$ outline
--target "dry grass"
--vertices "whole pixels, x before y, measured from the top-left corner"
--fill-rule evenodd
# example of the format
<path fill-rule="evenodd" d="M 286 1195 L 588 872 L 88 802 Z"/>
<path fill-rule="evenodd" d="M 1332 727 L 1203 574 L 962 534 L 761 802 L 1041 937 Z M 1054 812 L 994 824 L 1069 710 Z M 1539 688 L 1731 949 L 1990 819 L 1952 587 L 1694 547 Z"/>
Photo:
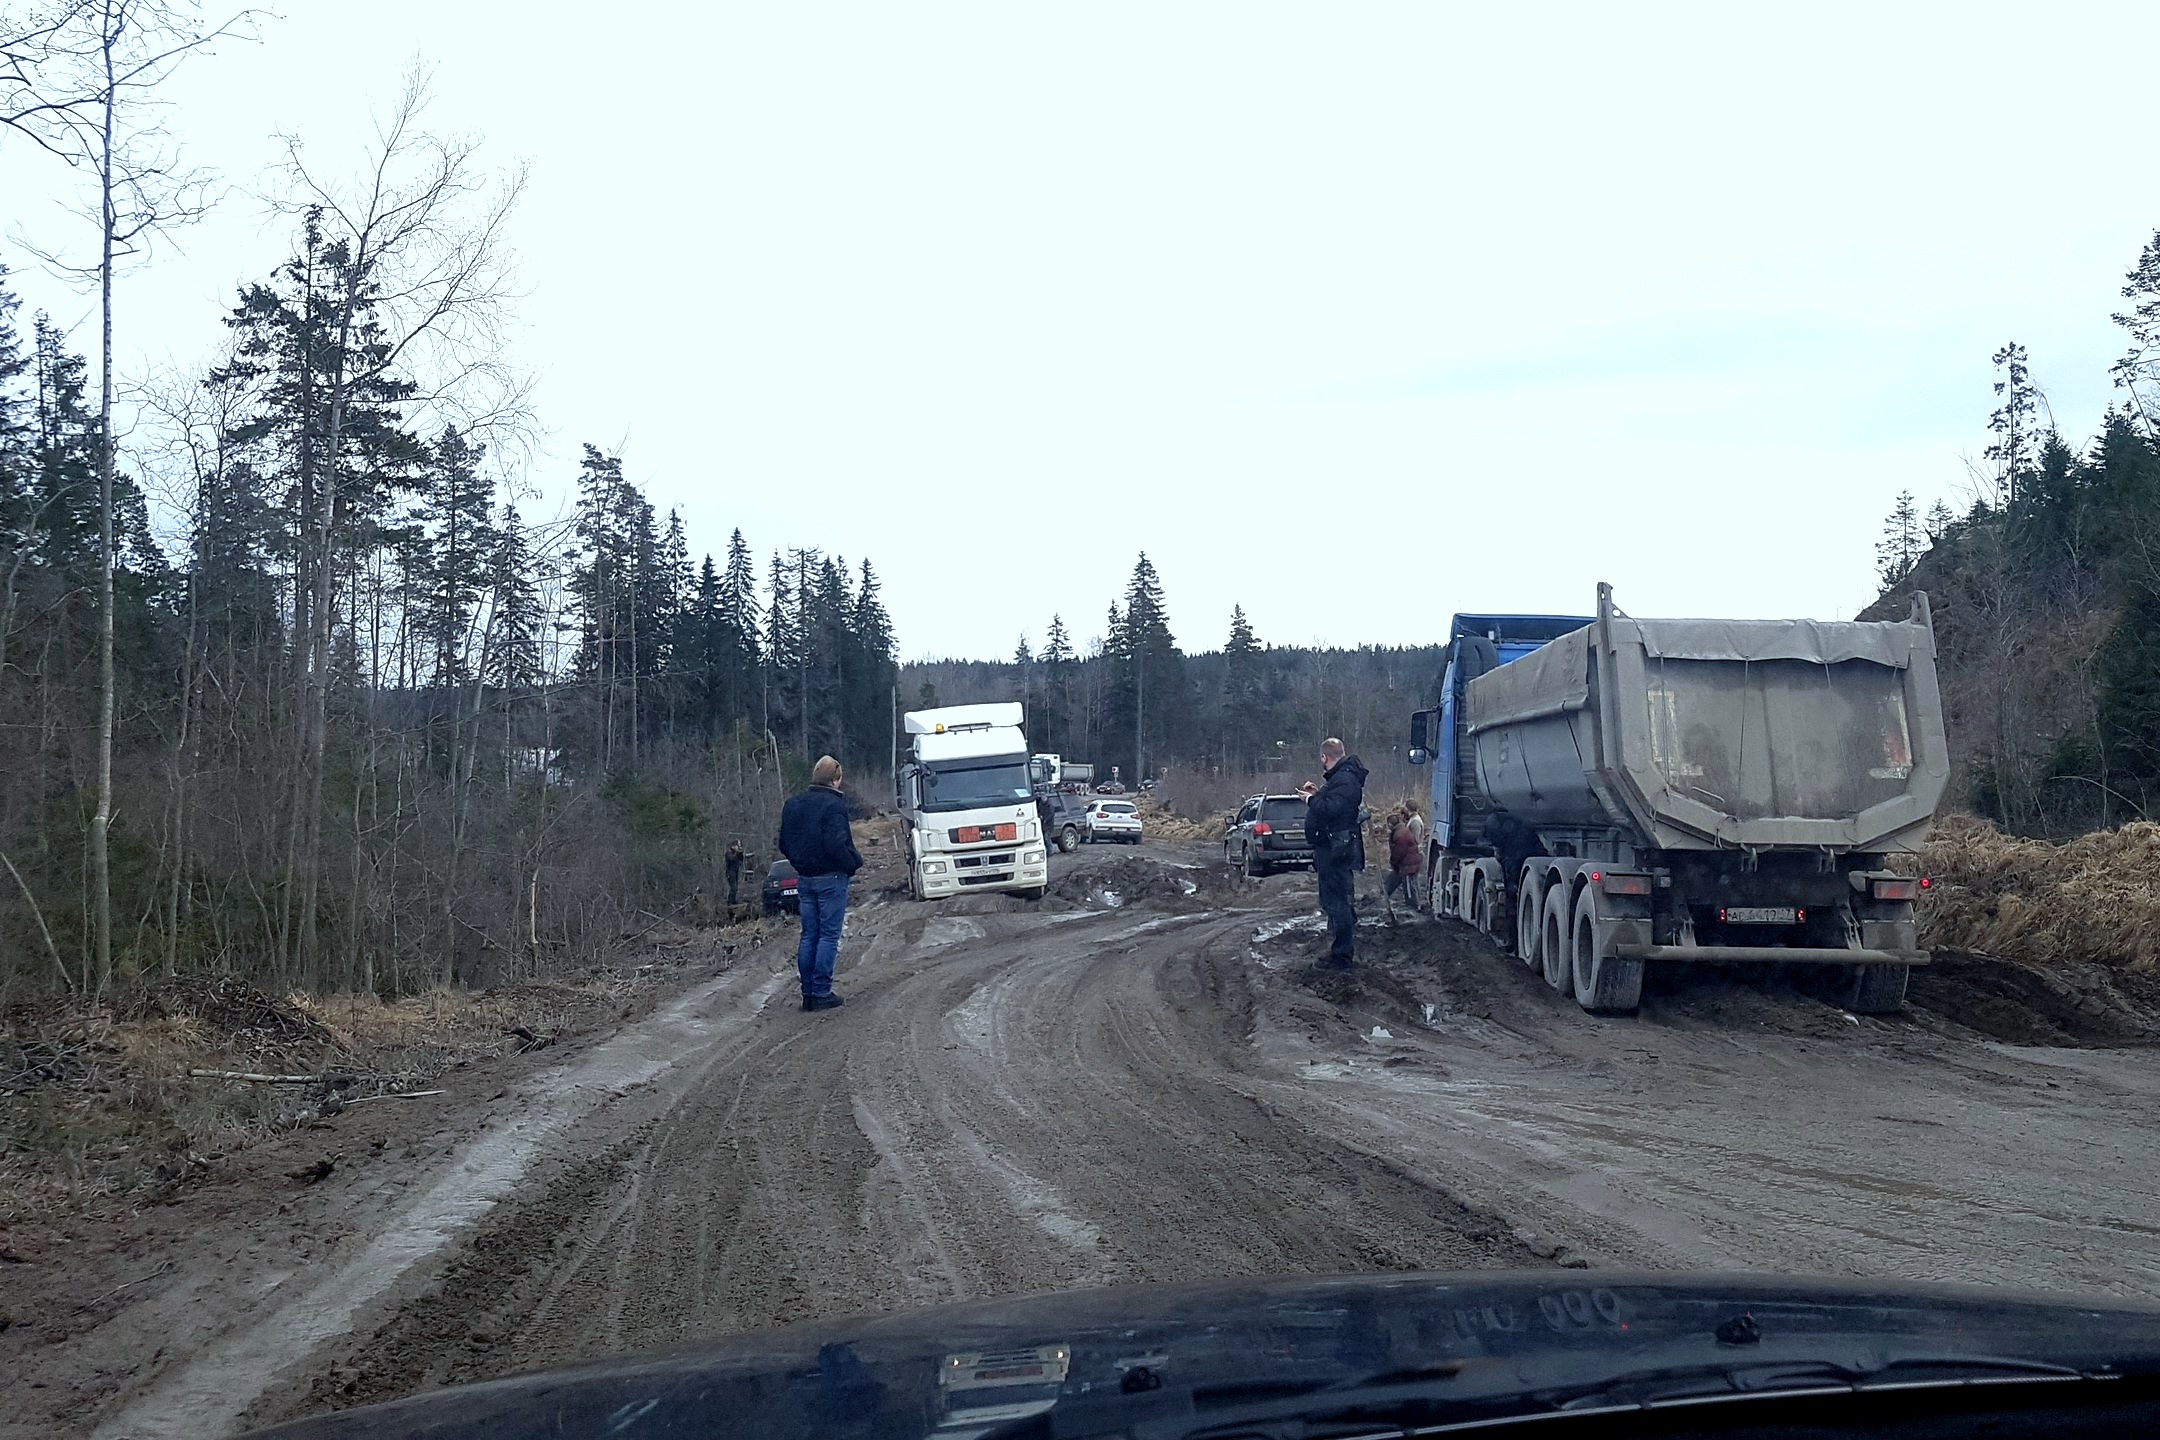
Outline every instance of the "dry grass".
<path fill-rule="evenodd" d="M 1921 861 L 1933 883 L 1921 909 L 1923 943 L 1936 947 L 1962 949 L 2036 963 L 2089 962 L 2141 970 L 2160 966 L 2160 824 L 2140 822 L 2058 843 L 2009 836 L 1971 816 L 1951 816 L 1940 822 Z"/>
<path fill-rule="evenodd" d="M 1144 831 L 1149 838 L 1174 841 L 1201 841 L 1219 839 L 1222 833 L 1222 826 L 1182 814 L 1160 800 L 1152 793 L 1132 797 L 1143 820 Z"/>
<path fill-rule="evenodd" d="M 415 1088 L 465 1064 L 548 1046 L 626 1019 L 681 969 L 667 960 L 698 961 L 709 955 L 713 937 L 669 924 L 643 936 L 644 960 L 567 983 L 535 982 L 476 992 L 445 989 L 389 1002 L 370 995 L 272 996 L 231 978 L 185 979 L 132 995 L 114 1007 L 87 1007 L 60 999 L 18 1000 L 0 1011 L 0 1222 L 155 1200 L 264 1138 L 314 1121 L 326 1110 L 371 1094 Z M 313 1076 L 319 1083 L 270 1085 L 189 1075 L 191 1068 Z"/>

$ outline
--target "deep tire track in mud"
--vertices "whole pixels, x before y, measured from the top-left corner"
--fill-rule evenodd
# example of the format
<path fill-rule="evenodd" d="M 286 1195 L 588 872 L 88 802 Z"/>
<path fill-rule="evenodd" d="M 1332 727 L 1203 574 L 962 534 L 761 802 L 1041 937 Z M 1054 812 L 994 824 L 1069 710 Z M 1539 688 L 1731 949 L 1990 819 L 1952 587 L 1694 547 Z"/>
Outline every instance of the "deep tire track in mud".
<path fill-rule="evenodd" d="M 539 1191 L 496 1212 L 434 1293 L 408 1302 L 307 1387 L 258 1412 L 259 1420 L 582 1358 L 669 1346 L 808 1318 L 1045 1289 L 1256 1274 L 1543 1264 L 1553 1258 L 1412 1169 L 1301 1125 L 1248 1084 L 1251 914 L 950 914 L 906 908 L 841 976 L 844 1009 L 814 1016 L 777 1002 L 760 1015 L 746 1043 L 710 1058 L 678 1104 Z"/>

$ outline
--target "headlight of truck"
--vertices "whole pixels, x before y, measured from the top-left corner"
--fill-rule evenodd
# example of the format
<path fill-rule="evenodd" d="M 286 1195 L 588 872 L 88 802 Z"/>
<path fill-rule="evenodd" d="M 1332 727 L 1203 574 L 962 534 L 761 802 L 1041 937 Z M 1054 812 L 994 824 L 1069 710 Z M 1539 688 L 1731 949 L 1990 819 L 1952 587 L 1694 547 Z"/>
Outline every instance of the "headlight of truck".
<path fill-rule="evenodd" d="M 948 868 L 946 862 L 931 860 L 925 861 L 922 868 L 925 874 L 944 874 Z"/>
<path fill-rule="evenodd" d="M 1021 857 L 1021 863 L 1024 865 L 1041 863 L 1045 862 L 1045 850 L 1037 848 L 1024 851 Z"/>

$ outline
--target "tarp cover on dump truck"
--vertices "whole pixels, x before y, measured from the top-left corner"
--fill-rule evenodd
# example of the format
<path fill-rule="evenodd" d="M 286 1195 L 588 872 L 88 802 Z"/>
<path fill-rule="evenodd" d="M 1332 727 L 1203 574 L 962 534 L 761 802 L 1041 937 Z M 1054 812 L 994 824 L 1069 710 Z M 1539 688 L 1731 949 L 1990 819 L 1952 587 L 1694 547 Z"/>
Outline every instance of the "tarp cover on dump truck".
<path fill-rule="evenodd" d="M 1590 627 L 1568 633 L 1471 681 L 1465 688 L 1465 717 L 1469 735 L 1489 728 L 1584 708 L 1588 702 Z"/>
<path fill-rule="evenodd" d="M 1831 664 L 1858 659 L 1902 670 L 1908 666 L 1913 648 L 1920 645 L 1932 656 L 1932 638 L 1927 627 L 1908 622 L 1886 623 L 1822 622 L 1810 620 L 1614 619 L 1615 643 L 1625 643 L 1633 630 L 1650 658 L 1750 661 L 1785 659 Z"/>
<path fill-rule="evenodd" d="M 1915 648 L 1932 657 L 1932 636 L 1926 626 L 1908 622 L 1863 624 L 1806 620 L 1614 619 L 1615 643 L 1639 642 L 1647 659 L 1748 661 L 1795 660 L 1827 665 L 1863 659 L 1898 671 L 1909 667 Z M 1495 668 L 1466 687 L 1466 716 L 1469 732 L 1584 708 L 1588 703 L 1592 626 L 1559 637 L 1530 654 Z"/>

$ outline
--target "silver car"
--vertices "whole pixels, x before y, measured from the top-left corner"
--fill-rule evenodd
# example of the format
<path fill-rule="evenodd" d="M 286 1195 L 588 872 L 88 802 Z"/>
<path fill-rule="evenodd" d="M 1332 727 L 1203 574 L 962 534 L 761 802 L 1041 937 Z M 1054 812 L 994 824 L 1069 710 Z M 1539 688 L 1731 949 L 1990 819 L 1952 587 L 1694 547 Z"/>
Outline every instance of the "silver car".
<path fill-rule="evenodd" d="M 1118 841 L 1133 844 L 1139 844 L 1143 837 L 1143 823 L 1132 801 L 1113 799 L 1098 799 L 1090 805 L 1086 816 L 1085 837 L 1090 842 Z"/>

